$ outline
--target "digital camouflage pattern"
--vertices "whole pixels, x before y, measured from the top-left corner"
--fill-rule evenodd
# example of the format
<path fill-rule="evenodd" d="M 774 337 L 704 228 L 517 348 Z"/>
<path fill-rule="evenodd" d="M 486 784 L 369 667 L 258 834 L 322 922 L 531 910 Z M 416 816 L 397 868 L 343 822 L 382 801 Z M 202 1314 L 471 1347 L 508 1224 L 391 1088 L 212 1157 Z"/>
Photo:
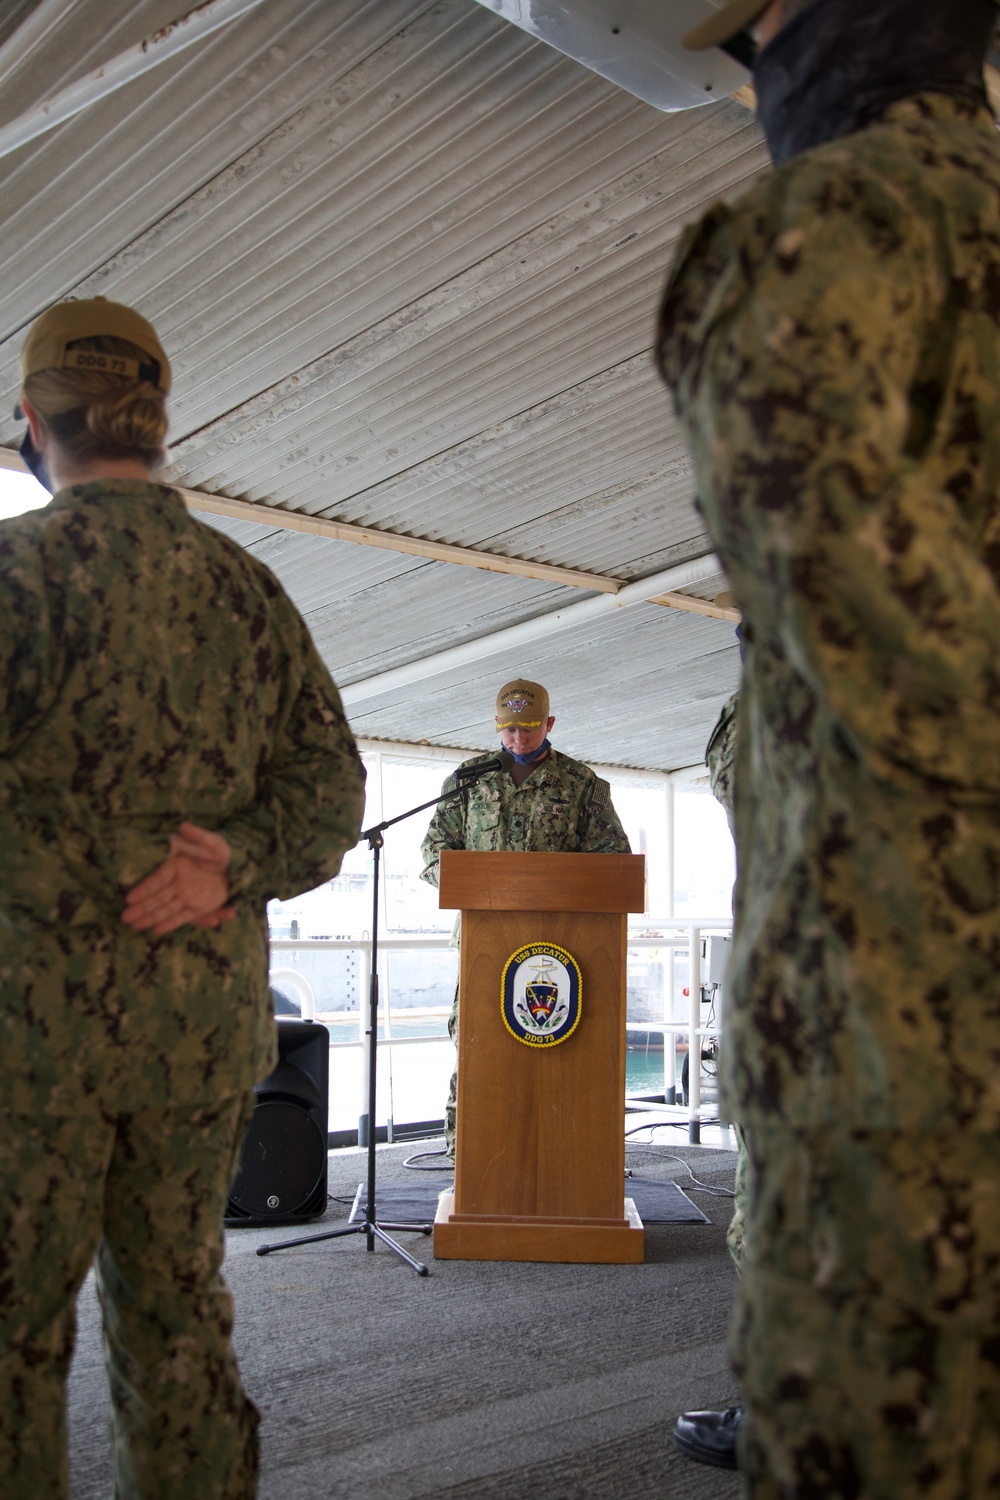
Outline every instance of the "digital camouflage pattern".
<path fill-rule="evenodd" d="M 166 487 L 117 479 L 62 490 L 46 509 L 3 524 L 0 534 L 0 573 L 6 607 L 0 625 L 2 716 L 0 720 L 0 826 L 6 857 L 0 872 L 2 908 L 19 920 L 75 926 L 120 915 L 121 894 L 162 861 L 180 808 L 189 820 L 223 832 L 233 850 L 230 893 L 259 900 L 316 886 L 336 869 L 358 831 L 364 774 L 334 686 L 298 614 L 271 573 L 230 539 L 190 517 L 179 495 Z"/>
<path fill-rule="evenodd" d="M 550 748 L 545 757 L 518 788 L 507 771 L 487 776 L 470 786 L 465 796 L 437 806 L 420 849 L 425 863 L 421 878 L 436 886 L 439 881 L 439 860 L 443 849 L 520 852 L 568 852 L 631 853 L 630 844 L 611 801 L 609 783 L 576 759 Z M 457 1090 L 457 1072 L 452 1072 L 445 1112 L 445 1136 L 449 1157 L 454 1157 Z M 457 982 L 447 1030 L 457 1043 L 459 998 Z M 444 780 L 442 793 L 459 785 L 454 774 Z M 491 757 L 484 754 L 463 763 L 464 768 Z"/>
<path fill-rule="evenodd" d="M 135 1108 L 110 1119 L 101 1104 L 107 1090 L 83 1096 L 75 1116 L 47 1116 L 38 1125 L 9 1110 L 2 1117 L 3 1348 L 0 1369 L 4 1406 L 0 1418 L 0 1482 L 5 1500 L 47 1500 L 68 1495 L 64 1387 L 74 1344 L 76 1293 L 97 1253 L 96 1278 L 102 1309 L 112 1401 L 116 1500 L 249 1499 L 256 1491 L 258 1414 L 242 1388 L 230 1342 L 233 1302 L 220 1273 L 223 1251 L 221 1217 L 250 1115 L 247 1094 L 222 1096 L 210 1106 Z"/>
<path fill-rule="evenodd" d="M 746 1238 L 733 1337 L 734 1366 L 746 1393 L 740 1461 L 752 1500 L 985 1500 L 1000 1493 L 1000 1258 L 997 1254 L 1000 1143 L 993 1133 L 944 1130 L 928 1134 L 899 1130 L 792 1130 L 770 1121 L 748 1134 L 751 1159 Z"/>
<path fill-rule="evenodd" d="M 439 857 L 443 849 L 522 852 L 569 852 L 630 853 L 629 843 L 610 798 L 610 785 L 582 763 L 553 748 L 519 787 L 507 772 L 488 775 L 471 786 L 465 796 L 443 804 L 436 809 L 421 847 L 424 866 L 421 878 L 437 886 Z M 458 784 L 453 774 L 444 781 L 441 792 L 453 790 Z M 484 754 L 462 764 L 469 767 L 490 756 Z"/>
<path fill-rule="evenodd" d="M 1000 199 L 1000 148 L 989 112 L 944 95 L 920 94 L 891 105 L 876 123 L 794 158 L 732 207 L 717 207 L 685 235 L 667 288 L 658 337 L 659 358 L 696 464 L 699 502 L 741 608 L 744 657 L 735 819 L 739 855 L 722 1080 L 727 1114 L 745 1123 L 753 1160 L 735 1342 L 746 1402 L 740 1437 L 751 1499 L 970 1500 L 999 1492 L 1000 1202 L 996 1133 L 1000 1118 Z"/>
<path fill-rule="evenodd" d="M 744 655 L 736 817 L 738 868 L 724 1083 L 728 1108 L 740 1120 L 935 1128 L 946 1112 L 958 1125 L 1000 1127 L 1000 592 L 1000 150 L 992 117 L 941 95 L 893 104 L 879 124 L 805 154 L 762 182 L 734 207 L 715 207 L 684 239 L 663 302 L 658 353 L 696 463 L 699 501 L 742 611 Z"/>
<path fill-rule="evenodd" d="M 738 691 L 728 699 L 723 706 L 706 748 L 705 759 L 709 772 L 710 786 L 713 794 L 724 808 L 731 832 L 734 832 L 734 774 L 737 740 L 737 713 L 739 697 Z"/>
<path fill-rule="evenodd" d="M 749 1185 L 749 1160 L 746 1128 L 735 1122 L 733 1128 L 737 1143 L 737 1156 L 734 1178 L 733 1212 L 726 1233 L 726 1244 L 729 1253 L 739 1273 L 744 1260 L 747 1225 L 747 1197 Z"/>
<path fill-rule="evenodd" d="M 73 1338 L 73 1300 L 96 1248 L 113 1393 L 118 1496 L 240 1500 L 254 1493 L 255 1412 L 242 1391 L 228 1339 L 232 1308 L 221 1277 L 222 1215 L 246 1121 L 249 1089 L 274 1066 L 275 1034 L 269 992 L 264 899 L 305 890 L 334 875 L 360 831 L 364 776 L 337 692 L 293 606 L 269 571 L 227 538 L 190 517 L 178 494 L 160 485 L 102 480 L 62 490 L 46 509 L 0 524 L 0 989 L 0 1489 L 6 1500 L 48 1500 L 66 1495 L 64 1380 Z M 215 930 L 189 926 L 161 938 L 133 931 L 120 920 L 126 891 L 160 864 L 181 818 L 221 832 L 232 846 L 231 890 L 238 916 Z"/>
<path fill-rule="evenodd" d="M 737 716 L 739 697 L 739 691 L 725 701 L 704 753 L 712 792 L 724 808 L 731 831 L 734 835 L 734 775 L 737 744 Z M 726 1235 L 727 1248 L 738 1270 L 743 1259 L 746 1224 L 746 1199 L 748 1176 L 748 1161 L 745 1129 L 737 1123 L 734 1128 L 737 1141 L 737 1158 L 734 1189 L 734 1210 Z"/>

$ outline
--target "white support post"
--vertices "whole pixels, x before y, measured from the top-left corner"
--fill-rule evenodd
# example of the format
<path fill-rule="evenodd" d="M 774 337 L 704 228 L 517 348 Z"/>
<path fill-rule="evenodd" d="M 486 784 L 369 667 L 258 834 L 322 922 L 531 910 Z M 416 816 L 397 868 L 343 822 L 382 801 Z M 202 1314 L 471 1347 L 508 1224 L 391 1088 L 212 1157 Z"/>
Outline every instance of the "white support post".
<path fill-rule="evenodd" d="M 388 950 L 383 950 L 379 989 L 379 1010 L 383 1023 L 383 1044 L 391 1043 L 391 996 L 389 971 L 390 963 L 390 954 Z M 387 1143 L 391 1144 L 393 1139 L 392 1048 L 388 1045 L 384 1045 L 381 1054 L 384 1061 L 388 1088 L 387 1127 Z M 384 1086 L 380 1090 L 380 1097 L 384 1099 L 386 1095 Z M 382 930 L 387 931 L 387 923 Z"/>
<path fill-rule="evenodd" d="M 358 1146 L 367 1147 L 368 1131 L 371 1125 L 371 1102 L 369 1097 L 370 1039 L 367 1028 L 367 1023 L 371 978 L 371 944 L 369 939 L 361 948 L 361 983 L 359 987 L 359 1002 L 358 1013 L 361 1050 L 362 1105 L 358 1123 Z"/>
<path fill-rule="evenodd" d="M 692 926 L 689 930 L 689 1034 L 688 1079 L 689 1143 L 700 1144 L 700 1122 L 701 1000 L 700 929 Z"/>
<path fill-rule="evenodd" d="M 666 870 L 667 904 L 666 915 L 672 919 L 675 914 L 675 783 L 671 780 L 666 783 L 665 828 Z"/>

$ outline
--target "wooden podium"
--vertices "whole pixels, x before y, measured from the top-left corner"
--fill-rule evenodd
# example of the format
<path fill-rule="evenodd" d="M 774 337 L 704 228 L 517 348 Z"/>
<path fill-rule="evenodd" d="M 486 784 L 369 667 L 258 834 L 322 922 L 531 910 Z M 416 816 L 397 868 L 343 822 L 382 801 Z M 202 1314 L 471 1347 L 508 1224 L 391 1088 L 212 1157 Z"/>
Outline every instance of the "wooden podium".
<path fill-rule="evenodd" d="M 635 1264 L 643 1260 L 643 1228 L 631 1200 L 624 1197 L 624 1123 L 627 912 L 644 910 L 644 860 L 642 856 L 550 853 L 521 854 L 443 851 L 440 866 L 440 906 L 462 910 L 455 1189 L 441 1197 L 434 1230 L 434 1256 L 453 1259 Z M 572 1014 L 573 988 L 579 989 L 576 1020 Z"/>

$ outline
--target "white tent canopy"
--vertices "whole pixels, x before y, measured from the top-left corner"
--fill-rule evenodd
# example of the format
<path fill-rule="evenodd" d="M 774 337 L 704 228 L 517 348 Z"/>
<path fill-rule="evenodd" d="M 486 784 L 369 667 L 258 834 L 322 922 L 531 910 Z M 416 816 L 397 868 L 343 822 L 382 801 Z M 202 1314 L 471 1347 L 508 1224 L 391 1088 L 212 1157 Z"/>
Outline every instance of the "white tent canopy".
<path fill-rule="evenodd" d="M 476 748 L 489 730 L 496 687 L 523 672 L 549 687 L 564 748 L 594 761 L 667 770 L 700 763 L 714 717 L 739 676 L 731 612 L 710 610 L 725 582 L 693 502 L 691 469 L 650 356 L 657 301 L 678 232 L 711 199 L 743 189 L 767 159 L 752 112 L 732 99 L 666 115 L 503 20 L 475 0 L 270 0 L 264 5 L 214 0 L 205 33 L 132 77 L 123 63 L 160 29 L 177 36 L 177 0 L 109 8 L 98 0 L 14 0 L 0 20 L 0 167 L 5 225 L 0 309 L 0 461 L 16 465 L 17 354 L 27 325 L 57 297 L 102 293 L 137 305 L 154 321 L 175 364 L 169 477 L 192 492 L 190 503 L 274 568 L 302 611 L 346 698 L 358 734 Z M 75 100 L 110 63 L 119 85 L 38 134 L 25 128 L 71 88 Z"/>

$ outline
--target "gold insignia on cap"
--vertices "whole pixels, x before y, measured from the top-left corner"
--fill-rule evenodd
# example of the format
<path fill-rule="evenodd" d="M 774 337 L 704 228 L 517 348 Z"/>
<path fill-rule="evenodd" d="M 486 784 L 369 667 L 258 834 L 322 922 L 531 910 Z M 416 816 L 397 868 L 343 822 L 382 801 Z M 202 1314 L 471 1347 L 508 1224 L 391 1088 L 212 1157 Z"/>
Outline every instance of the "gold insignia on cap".
<path fill-rule="evenodd" d="M 520 678 L 504 685 L 497 697 L 496 708 L 496 725 L 498 730 L 515 728 L 535 729 L 544 725 L 549 717 L 549 698 L 546 689 L 539 684 Z"/>

